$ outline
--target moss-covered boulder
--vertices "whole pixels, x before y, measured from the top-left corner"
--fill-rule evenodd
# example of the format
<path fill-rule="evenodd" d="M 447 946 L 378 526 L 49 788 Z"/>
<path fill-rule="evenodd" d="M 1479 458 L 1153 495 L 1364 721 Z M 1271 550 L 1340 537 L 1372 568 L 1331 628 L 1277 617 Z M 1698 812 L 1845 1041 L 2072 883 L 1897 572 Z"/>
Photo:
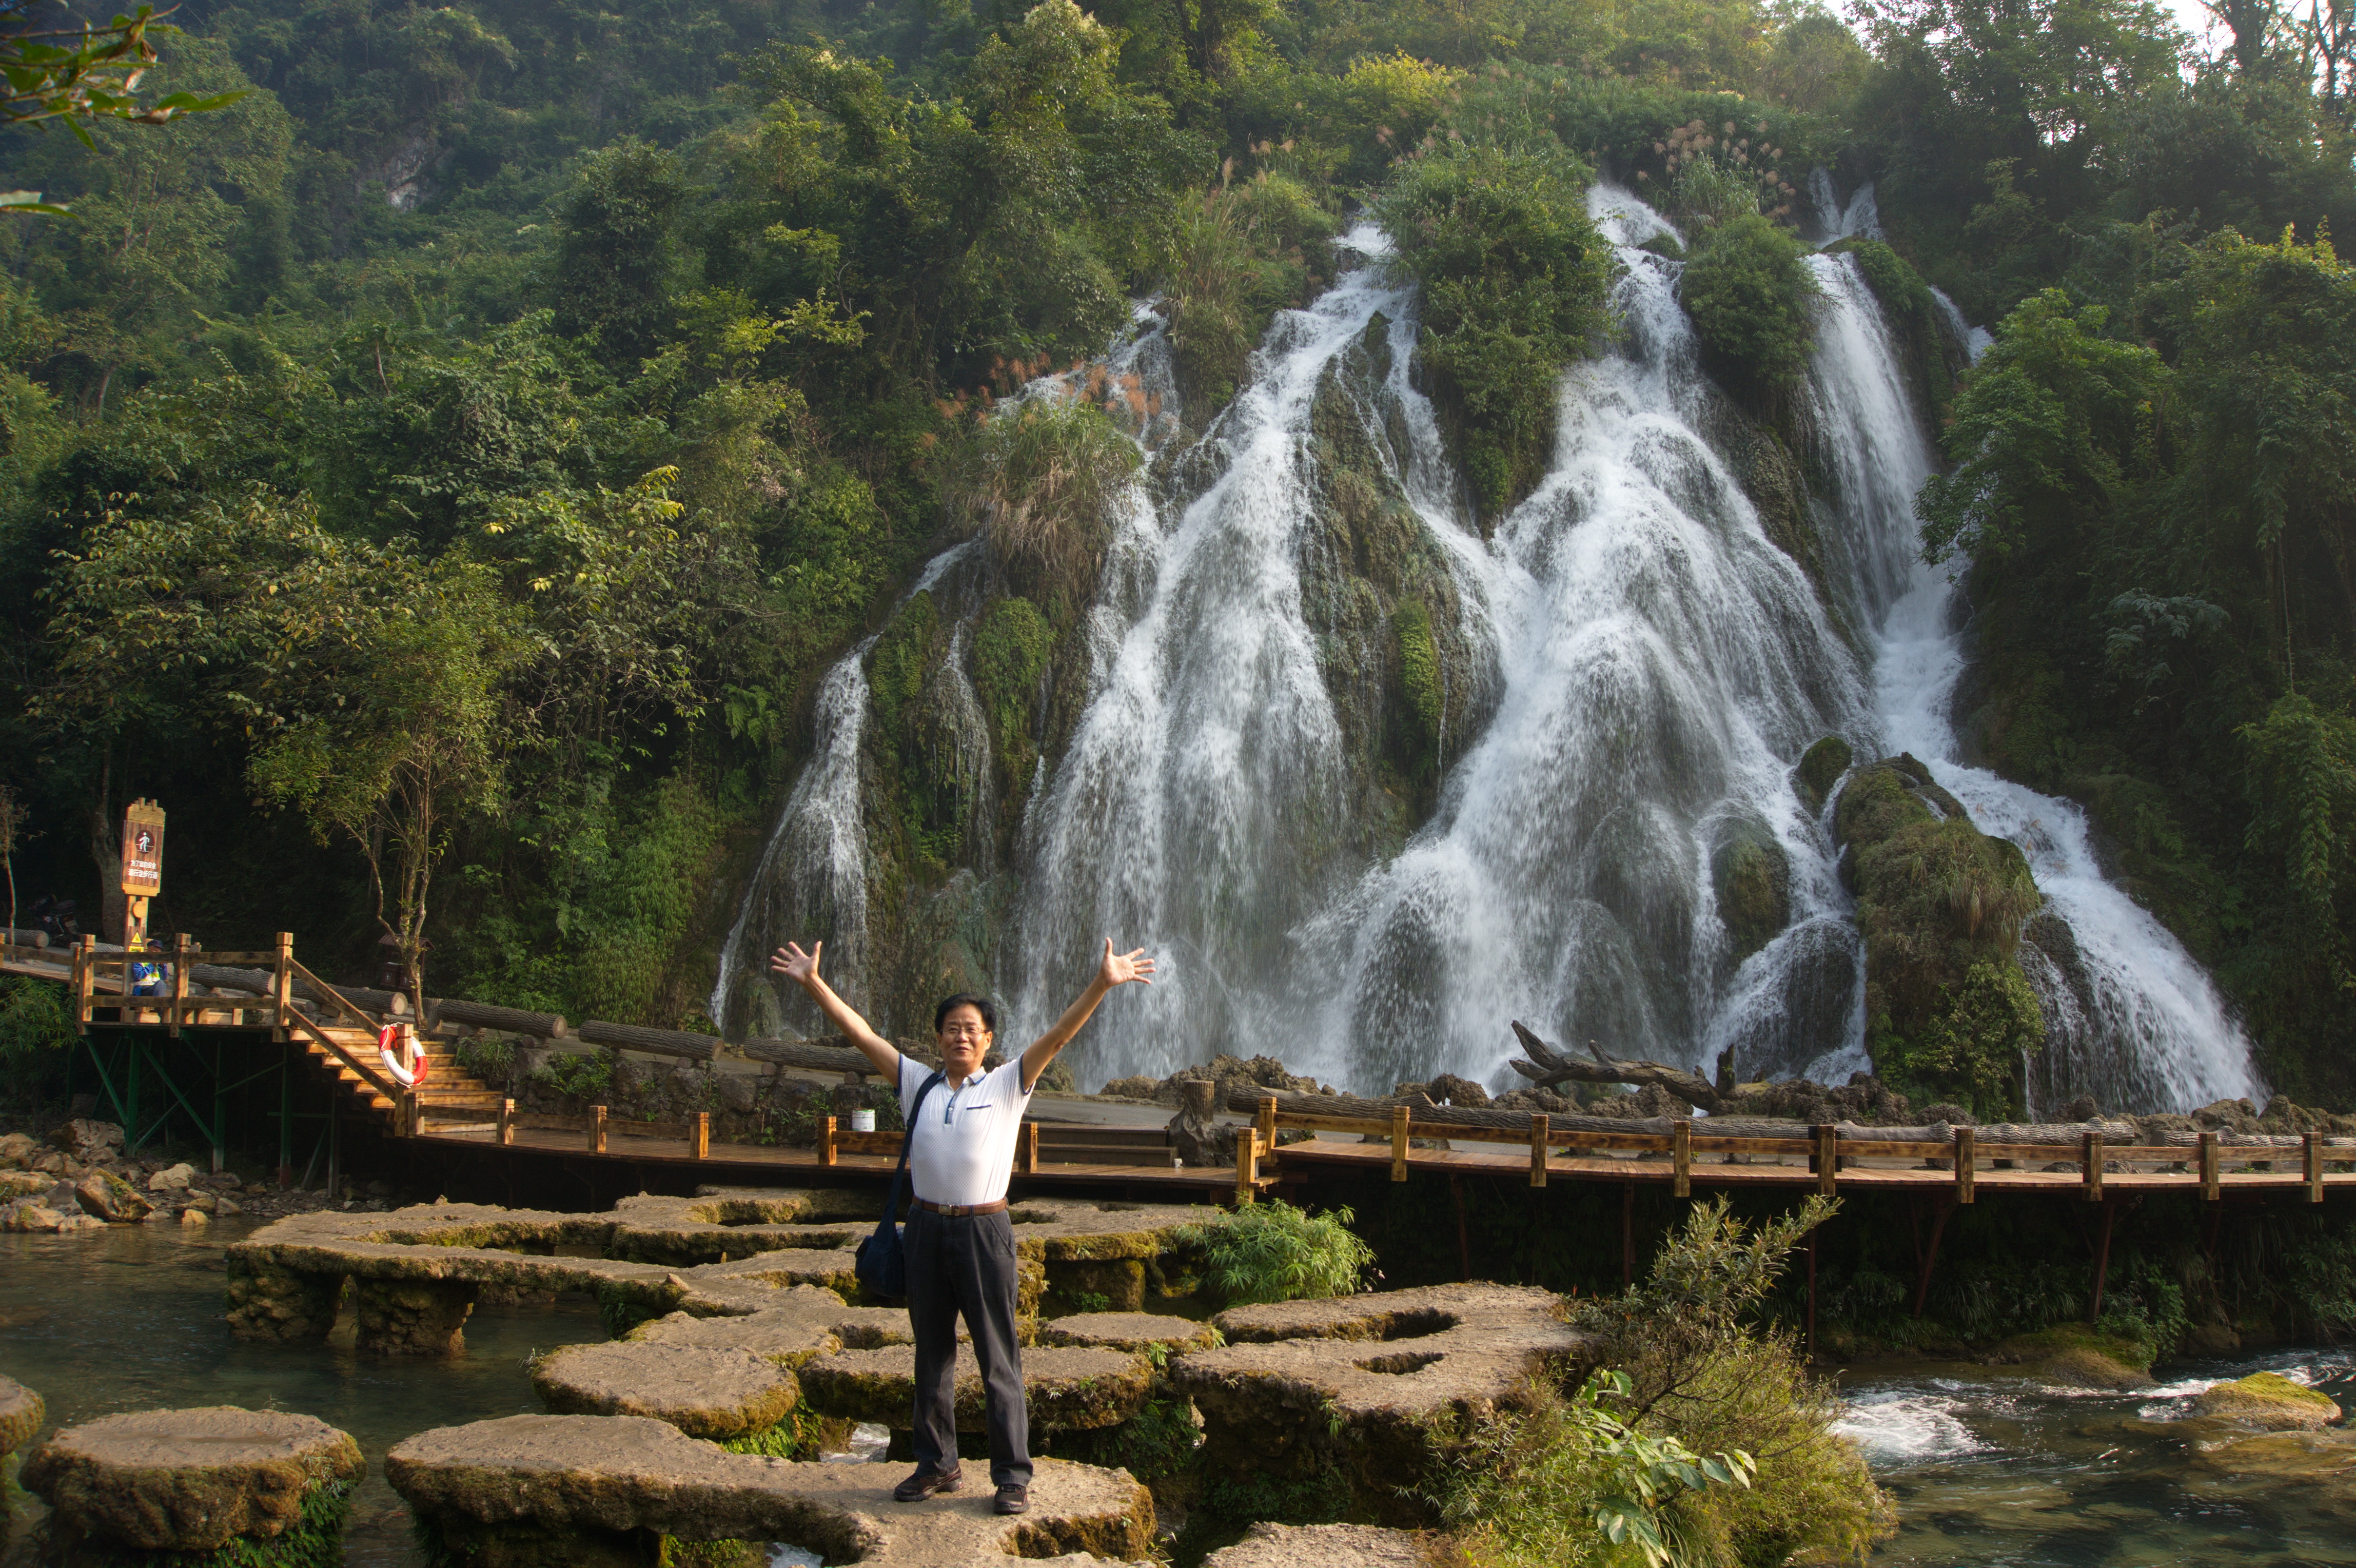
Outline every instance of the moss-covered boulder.
<path fill-rule="evenodd" d="M 544 1403 L 555 1413 L 643 1416 L 664 1421 L 690 1435 L 724 1443 L 763 1434 L 788 1417 L 798 1401 L 798 1387 L 792 1370 L 747 1349 L 624 1341 L 562 1348 L 540 1359 L 532 1368 L 532 1386 Z"/>
<path fill-rule="evenodd" d="M 637 1417 L 525 1416 L 431 1430 L 397 1444 L 386 1458 L 386 1478 L 410 1506 L 423 1534 L 440 1553 L 492 1568 L 657 1568 L 666 1536 L 685 1542 L 780 1541 L 869 1568 L 927 1568 L 1085 1552 L 1121 1562 L 1150 1555 L 1154 1512 L 1146 1488 L 1121 1473 L 1048 1459 L 1037 1462 L 1027 1516 L 995 1516 L 988 1489 L 973 1487 L 914 1509 L 889 1500 L 900 1471 L 885 1466 L 802 1463 L 737 1454 L 686 1436 L 666 1423 Z"/>
<path fill-rule="evenodd" d="M 46 1419 L 45 1402 L 37 1392 L 5 1377 L 0 1377 L 0 1458 L 22 1447 L 40 1429 Z"/>
<path fill-rule="evenodd" d="M 59 1432 L 27 1456 L 20 1482 L 50 1504 L 69 1553 L 80 1542 L 136 1552 L 221 1553 L 220 1563 L 327 1567 L 341 1561 L 339 1540 L 346 1491 L 365 1467 L 353 1438 L 311 1416 L 215 1407 L 113 1415 Z"/>
<path fill-rule="evenodd" d="M 1043 1431 L 1102 1429 L 1129 1421 L 1142 1407 L 1151 1389 L 1151 1365 L 1141 1356 L 1101 1348 L 1041 1347 L 1024 1350 L 1022 1358 L 1025 1399 L 1033 1428 Z M 915 1347 L 894 1346 L 870 1351 L 848 1351 L 811 1362 L 800 1374 L 805 1396 L 811 1408 L 830 1416 L 904 1428 L 911 1423 L 915 1390 Z M 985 1431 L 985 1395 L 978 1361 L 969 1346 L 960 1345 L 957 1358 L 954 1409 L 958 1429 L 968 1432 Z"/>
<path fill-rule="evenodd" d="M 1038 1333 L 1041 1345 L 1103 1348 L 1141 1354 L 1162 1347 L 1167 1353 L 1210 1348 L 1217 1342 L 1217 1331 L 1208 1323 L 1172 1316 L 1135 1312 L 1107 1312 L 1076 1315 L 1047 1321 Z"/>
<path fill-rule="evenodd" d="M 1921 762 L 1904 754 L 1852 769 L 1842 788 L 1835 815 L 1836 835 L 1844 851 L 1843 872 L 1859 898 L 1857 918 L 1866 943 L 1868 1045 L 1879 1074 L 1917 1101 L 1949 1100 L 1969 1106 L 1983 1121 L 2018 1118 L 2022 1107 L 2021 1059 L 2043 1045 L 2042 1014 L 2015 956 L 2023 924 L 2042 902 L 2025 856 L 2012 843 L 1983 833 Z"/>
<path fill-rule="evenodd" d="M 1820 811 L 1853 762 L 1853 752 L 1847 742 L 1838 736 L 1826 736 L 1810 746 L 1802 757 L 1794 779 L 1795 791 L 1812 811 Z"/>
<path fill-rule="evenodd" d="M 2193 1409 L 2198 1415 L 2229 1421 L 2242 1426 L 2268 1431 L 2311 1431 L 2340 1423 L 2343 1415 L 2332 1396 L 2271 1372 L 2261 1372 L 2213 1386 L 2195 1398 Z"/>
<path fill-rule="evenodd" d="M 1746 816 L 1730 820 L 1720 830 L 1712 851 L 1710 866 L 1719 915 L 1732 940 L 1732 955 L 1738 962 L 1762 949 L 1789 925 L 1791 917 L 1789 857 L 1763 821 Z"/>
<path fill-rule="evenodd" d="M 2007 1339 L 1989 1351 L 1988 1359 L 1996 1364 L 2019 1367 L 2029 1377 L 2057 1386 L 2125 1391 L 2153 1386 L 2150 1371 L 2156 1347 L 2148 1340 L 2103 1331 L 2080 1324 L 2065 1324 Z"/>

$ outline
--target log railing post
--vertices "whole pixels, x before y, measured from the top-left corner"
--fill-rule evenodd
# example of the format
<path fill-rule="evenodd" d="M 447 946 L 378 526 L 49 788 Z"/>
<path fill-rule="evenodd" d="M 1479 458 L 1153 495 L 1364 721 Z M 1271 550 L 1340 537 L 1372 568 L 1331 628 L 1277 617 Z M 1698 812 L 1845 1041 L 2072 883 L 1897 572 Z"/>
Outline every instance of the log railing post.
<path fill-rule="evenodd" d="M 396 1135 L 413 1138 L 419 1136 L 422 1131 L 422 1107 L 415 1090 L 409 1087 L 400 1089 L 396 1111 Z"/>
<path fill-rule="evenodd" d="M 1406 1104 L 1392 1107 L 1391 1126 L 1392 1161 L 1391 1176 L 1392 1182 L 1404 1182 L 1408 1179 L 1411 1112 Z"/>
<path fill-rule="evenodd" d="M 1021 1151 L 1022 1169 L 1027 1174 L 1037 1174 L 1040 1168 L 1040 1127 L 1034 1120 L 1023 1122 Z"/>
<path fill-rule="evenodd" d="M 819 1156 L 821 1166 L 832 1166 L 837 1164 L 839 1155 L 837 1144 L 837 1118 L 831 1114 L 820 1119 L 819 1136 Z"/>
<path fill-rule="evenodd" d="M 1831 1197 L 1837 1190 L 1837 1128 L 1832 1124 L 1818 1124 L 1814 1127 L 1814 1150 L 1812 1166 L 1817 1176 L 1817 1193 Z"/>
<path fill-rule="evenodd" d="M 1257 1126 L 1247 1124 L 1236 1129 L 1236 1158 L 1237 1176 L 1235 1202 L 1238 1207 L 1253 1203 L 1256 1199 L 1256 1168 L 1258 1139 Z"/>
<path fill-rule="evenodd" d="M 2310 1131 L 2302 1135 L 2304 1174 L 2310 1203 L 2324 1202 L 2323 1166 L 2320 1133 Z"/>
<path fill-rule="evenodd" d="M 166 1031 L 173 1038 L 180 1036 L 187 1009 L 191 943 L 187 932 L 176 932 L 172 983 Z"/>
<path fill-rule="evenodd" d="M 516 1103 L 512 1098 L 503 1098 L 500 1104 L 497 1131 L 497 1141 L 500 1146 L 510 1146 L 514 1144 Z"/>
<path fill-rule="evenodd" d="M 1547 1113 L 1537 1112 L 1531 1118 L 1529 1140 L 1530 1184 L 1533 1187 L 1545 1187 L 1547 1184 L 1548 1118 Z"/>
<path fill-rule="evenodd" d="M 588 1132 L 588 1151 L 601 1155 L 606 1152 L 607 1117 L 607 1106 L 595 1105 L 591 1108 L 590 1126 Z"/>
<path fill-rule="evenodd" d="M 2199 1153 L 2199 1169 L 2202 1199 L 2206 1201 L 2218 1201 L 2221 1197 L 2220 1159 L 2216 1132 L 2204 1130 L 2200 1135 Z"/>
<path fill-rule="evenodd" d="M 275 934 L 275 956 L 273 999 L 275 1029 L 283 1032 L 291 1029 L 293 1009 L 292 933 L 281 931 Z"/>
<path fill-rule="evenodd" d="M 1259 1143 L 1272 1151 L 1276 1145 L 1278 1102 L 1273 1095 L 1262 1096 L 1258 1104 L 1256 1124 Z"/>
<path fill-rule="evenodd" d="M 95 933 L 84 933 L 74 950 L 73 974 L 78 1029 L 78 1033 L 87 1034 L 92 1013 L 95 986 L 96 939 Z"/>
<path fill-rule="evenodd" d="M 1673 1184 L 1674 1196 L 1681 1198 L 1691 1197 L 1691 1118 L 1678 1118 L 1674 1122 L 1672 1131 Z"/>
<path fill-rule="evenodd" d="M 1976 1130 L 1970 1127 L 1958 1127 L 1954 1130 L 1954 1162 L 1958 1204 L 1972 1204 L 1975 1200 L 1976 1160 Z"/>
<path fill-rule="evenodd" d="M 2089 1131 L 2082 1136 L 2082 1160 L 2083 1194 L 2087 1201 L 2101 1202 L 2104 1197 L 2104 1134 L 2098 1131 Z"/>
<path fill-rule="evenodd" d="M 692 1134 L 691 1157 L 699 1162 L 710 1158 L 710 1130 L 711 1113 L 707 1111 L 699 1111 L 697 1114 Z"/>

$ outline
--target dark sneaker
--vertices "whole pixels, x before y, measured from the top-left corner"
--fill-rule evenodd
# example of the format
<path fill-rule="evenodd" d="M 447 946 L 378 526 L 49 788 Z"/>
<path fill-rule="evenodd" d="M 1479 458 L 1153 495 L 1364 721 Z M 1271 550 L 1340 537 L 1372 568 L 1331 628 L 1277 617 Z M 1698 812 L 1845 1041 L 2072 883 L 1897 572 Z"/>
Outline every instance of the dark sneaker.
<path fill-rule="evenodd" d="M 999 1487 L 996 1491 L 993 1511 L 1000 1515 L 1017 1515 L 1028 1512 L 1027 1487 L 1020 1484 L 1006 1484 Z"/>
<path fill-rule="evenodd" d="M 895 1487 L 893 1495 L 896 1501 L 912 1502 L 924 1500 L 938 1493 L 951 1493 L 957 1491 L 961 1482 L 960 1470 L 936 1471 L 920 1468 Z"/>

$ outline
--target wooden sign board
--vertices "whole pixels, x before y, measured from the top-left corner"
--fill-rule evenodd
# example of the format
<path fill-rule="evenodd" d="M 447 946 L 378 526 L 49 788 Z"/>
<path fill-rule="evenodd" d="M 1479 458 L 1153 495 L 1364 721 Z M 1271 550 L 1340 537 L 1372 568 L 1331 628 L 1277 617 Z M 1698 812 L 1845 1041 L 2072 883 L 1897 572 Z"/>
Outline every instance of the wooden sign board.
<path fill-rule="evenodd" d="M 127 897 L 152 897 L 160 891 L 166 819 L 166 812 L 152 801 L 144 799 L 132 803 L 126 811 L 122 838 L 121 889 Z"/>

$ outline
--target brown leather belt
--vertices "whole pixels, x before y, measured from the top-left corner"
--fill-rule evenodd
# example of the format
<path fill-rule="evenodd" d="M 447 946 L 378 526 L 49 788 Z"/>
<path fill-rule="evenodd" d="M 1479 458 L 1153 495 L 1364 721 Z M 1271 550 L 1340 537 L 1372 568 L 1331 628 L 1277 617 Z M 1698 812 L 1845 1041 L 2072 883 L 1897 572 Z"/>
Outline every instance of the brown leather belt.
<path fill-rule="evenodd" d="M 914 1201 L 916 1207 L 931 1213 L 952 1218 L 979 1217 L 1005 1211 L 1009 1206 L 1006 1199 L 976 1205 L 942 1205 L 916 1197 Z"/>

